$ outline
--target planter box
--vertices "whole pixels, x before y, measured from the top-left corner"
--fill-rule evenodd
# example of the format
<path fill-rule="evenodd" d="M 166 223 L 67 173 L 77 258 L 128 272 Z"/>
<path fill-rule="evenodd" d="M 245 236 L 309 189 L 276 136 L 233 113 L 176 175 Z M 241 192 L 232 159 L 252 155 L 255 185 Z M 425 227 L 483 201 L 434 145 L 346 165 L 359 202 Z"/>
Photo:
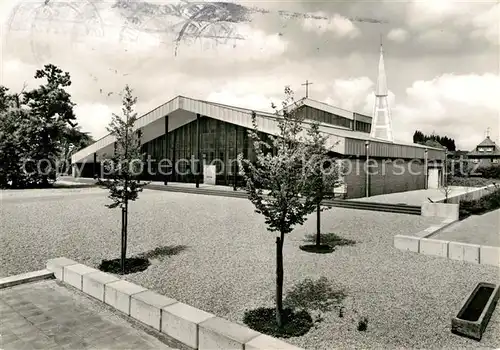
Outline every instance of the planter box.
<path fill-rule="evenodd" d="M 452 318 L 452 332 L 456 334 L 465 336 L 479 341 L 488 323 L 497 303 L 499 296 L 499 286 L 493 285 L 495 284 L 480 282 L 466 300 L 456 317 Z"/>

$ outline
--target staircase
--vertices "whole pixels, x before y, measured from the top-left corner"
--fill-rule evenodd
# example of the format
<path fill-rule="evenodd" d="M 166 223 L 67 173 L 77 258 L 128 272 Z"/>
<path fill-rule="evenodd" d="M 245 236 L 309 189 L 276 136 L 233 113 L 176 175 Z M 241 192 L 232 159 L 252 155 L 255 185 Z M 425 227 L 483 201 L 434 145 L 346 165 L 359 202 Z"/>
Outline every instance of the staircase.
<path fill-rule="evenodd" d="M 397 213 L 415 215 L 421 215 L 421 206 L 414 206 L 403 204 L 392 204 L 368 202 L 351 200 L 332 199 L 334 200 L 327 200 L 323 201 L 324 206 L 341 207 L 339 208 L 354 209 L 376 211 Z M 194 194 L 208 195 L 229 197 L 236 198 L 247 198 L 247 194 L 242 191 L 234 191 L 211 189 L 177 187 L 174 185 L 162 185 L 150 184 L 145 188 L 156 190 Z"/>
<path fill-rule="evenodd" d="M 421 215 L 421 207 L 412 205 L 400 204 L 391 204 L 370 202 L 351 200 L 333 199 L 323 201 L 324 206 L 329 206 L 350 209 L 387 212 L 414 215 Z M 145 188 L 147 189 L 182 193 L 206 195 L 219 196 L 237 198 L 247 198 L 247 193 L 241 190 L 234 191 L 230 190 L 199 188 L 194 187 L 177 186 L 174 184 L 167 185 L 150 183 Z M 68 180 L 71 181 L 90 184 L 96 181 L 92 179 L 78 178 L 76 179 Z"/>

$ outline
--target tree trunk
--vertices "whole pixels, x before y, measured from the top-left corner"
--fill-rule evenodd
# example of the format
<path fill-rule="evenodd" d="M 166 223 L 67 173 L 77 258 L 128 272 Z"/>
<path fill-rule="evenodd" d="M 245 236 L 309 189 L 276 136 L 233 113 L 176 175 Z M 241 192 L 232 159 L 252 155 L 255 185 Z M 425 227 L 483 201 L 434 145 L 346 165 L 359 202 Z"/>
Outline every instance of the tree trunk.
<path fill-rule="evenodd" d="M 125 205 L 122 209 L 122 225 L 121 246 L 121 250 L 120 265 L 122 274 L 125 274 L 125 270 L 126 250 L 126 240 L 127 232 L 126 234 L 127 226 L 127 210 Z"/>
<path fill-rule="evenodd" d="M 128 228 L 128 198 L 125 203 L 125 218 L 124 235 L 124 239 L 122 253 L 122 258 L 124 262 L 124 267 L 125 265 L 127 249 Z"/>
<path fill-rule="evenodd" d="M 276 322 L 278 327 L 282 327 L 283 323 L 282 317 L 283 311 L 283 253 L 282 248 L 283 250 L 283 243 L 284 235 L 285 234 L 281 233 L 281 238 L 279 237 L 276 238 L 277 261 L 276 270 Z"/>
<path fill-rule="evenodd" d="M 123 251 L 124 243 L 124 238 L 125 218 L 125 209 L 126 208 L 122 207 L 121 214 L 121 219 L 122 223 L 121 230 L 121 246 L 120 265 L 121 273 L 124 274 L 125 267 L 125 263 Z"/>
<path fill-rule="evenodd" d="M 320 203 L 318 203 L 317 206 L 317 227 L 316 240 L 316 244 L 318 247 L 321 243 L 321 234 L 320 225 L 321 223 L 320 218 L 321 212 Z"/>

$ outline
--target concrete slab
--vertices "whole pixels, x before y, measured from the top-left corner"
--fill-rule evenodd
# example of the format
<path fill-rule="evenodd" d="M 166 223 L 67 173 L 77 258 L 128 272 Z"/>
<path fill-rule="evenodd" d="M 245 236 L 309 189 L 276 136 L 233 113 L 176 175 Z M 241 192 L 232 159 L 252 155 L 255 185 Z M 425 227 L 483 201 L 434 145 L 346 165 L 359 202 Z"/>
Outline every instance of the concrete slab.
<path fill-rule="evenodd" d="M 56 258 L 48 260 L 46 264 L 46 269 L 53 272 L 56 278 L 62 281 L 63 279 L 63 267 L 71 265 L 77 264 L 77 262 L 73 260 L 63 257 L 58 257 L 60 258 Z"/>
<path fill-rule="evenodd" d="M 261 334 L 245 326 L 234 323 L 222 318 L 217 317 L 213 317 L 199 324 L 199 349 L 202 350 L 225 349 L 245 349 L 245 344 Z"/>
<path fill-rule="evenodd" d="M 108 283 L 114 282 L 119 280 L 119 278 L 110 274 L 99 271 L 83 275 L 82 280 L 82 291 L 101 301 L 104 301 L 105 285 Z"/>
<path fill-rule="evenodd" d="M 500 267 L 500 247 L 486 246 L 481 246 L 480 249 L 480 264 L 492 265 L 493 266 Z"/>
<path fill-rule="evenodd" d="M 480 258 L 480 246 L 476 245 L 458 242 L 449 242 L 448 247 L 448 258 L 455 260 L 464 261 L 479 264 Z"/>
<path fill-rule="evenodd" d="M 275 338 L 271 337 L 267 335 L 261 334 L 245 344 L 245 350 L 302 350 L 301 348 L 297 347 Z"/>
<path fill-rule="evenodd" d="M 198 324 L 216 316 L 212 314 L 198 309 L 186 304 L 180 302 L 166 307 L 162 308 L 162 317 L 161 332 L 195 349 L 198 349 L 199 344 L 198 331 Z"/>
<path fill-rule="evenodd" d="M 421 238 L 420 241 L 420 246 L 419 253 L 426 255 L 443 257 L 447 258 L 448 254 L 448 241 L 445 241 L 433 239 Z"/>
<path fill-rule="evenodd" d="M 421 210 L 421 215 L 425 217 L 441 217 L 447 219 L 459 220 L 459 204 L 430 203 L 422 203 Z"/>
<path fill-rule="evenodd" d="M 415 236 L 395 235 L 394 238 L 394 247 L 397 249 L 405 251 L 410 251 L 418 253 L 419 251 L 419 246 L 420 238 Z"/>
<path fill-rule="evenodd" d="M 146 290 L 146 288 L 123 280 L 118 281 L 109 283 L 105 285 L 104 302 L 114 307 L 118 310 L 126 314 L 126 315 L 130 315 L 130 306 L 131 296 L 138 293 L 142 292 Z"/>
<path fill-rule="evenodd" d="M 82 281 L 83 283 L 82 277 L 86 274 L 91 273 L 98 272 L 98 270 L 82 264 L 71 264 L 73 265 L 64 266 L 63 281 L 67 283 L 80 290 L 82 290 Z"/>
<path fill-rule="evenodd" d="M 177 300 L 172 299 L 149 290 L 135 294 L 131 296 L 130 311 L 130 316 L 160 331 L 161 329 L 161 310 L 165 307 L 177 303 Z"/>

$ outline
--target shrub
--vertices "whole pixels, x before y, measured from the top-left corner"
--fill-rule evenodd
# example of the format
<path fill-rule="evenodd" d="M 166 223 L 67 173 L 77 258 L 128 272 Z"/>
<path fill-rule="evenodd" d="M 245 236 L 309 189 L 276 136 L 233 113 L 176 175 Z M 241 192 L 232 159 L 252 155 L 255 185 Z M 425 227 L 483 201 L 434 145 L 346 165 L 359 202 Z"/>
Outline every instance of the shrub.
<path fill-rule="evenodd" d="M 459 212 L 459 218 L 463 219 L 471 215 L 478 215 L 500 208 L 500 189 L 497 187 L 493 192 L 483 197 L 478 200 L 464 200 L 460 201 Z"/>
<path fill-rule="evenodd" d="M 489 185 L 493 183 L 500 182 L 493 179 L 489 179 L 481 177 L 450 177 L 452 178 L 448 179 L 448 184 L 451 186 L 473 187 L 483 187 Z"/>
<path fill-rule="evenodd" d="M 366 331 L 367 329 L 368 323 L 368 319 L 365 317 L 363 317 L 358 323 L 357 331 Z"/>
<path fill-rule="evenodd" d="M 500 166 L 496 165 L 491 165 L 493 166 L 490 166 L 478 169 L 477 172 L 481 173 L 481 174 L 483 178 L 492 179 L 500 179 Z"/>

